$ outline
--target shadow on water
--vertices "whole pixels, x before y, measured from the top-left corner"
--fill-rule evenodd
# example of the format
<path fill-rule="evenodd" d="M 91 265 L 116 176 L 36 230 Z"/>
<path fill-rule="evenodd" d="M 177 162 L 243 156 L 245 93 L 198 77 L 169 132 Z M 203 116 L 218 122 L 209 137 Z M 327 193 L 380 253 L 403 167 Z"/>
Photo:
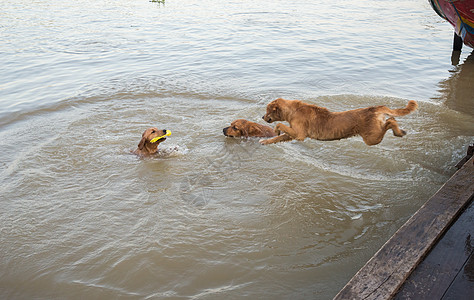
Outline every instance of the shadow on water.
<path fill-rule="evenodd" d="M 439 83 L 441 95 L 440 98 L 444 101 L 445 105 L 451 109 L 474 116 L 474 50 L 465 60 L 463 63 L 455 65 L 449 78 L 444 80 Z"/>

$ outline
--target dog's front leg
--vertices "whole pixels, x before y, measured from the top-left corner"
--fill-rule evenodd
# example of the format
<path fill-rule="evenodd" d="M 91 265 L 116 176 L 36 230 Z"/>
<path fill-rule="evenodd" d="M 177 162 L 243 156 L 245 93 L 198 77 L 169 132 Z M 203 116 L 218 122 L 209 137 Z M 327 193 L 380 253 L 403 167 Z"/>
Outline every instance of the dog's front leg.
<path fill-rule="evenodd" d="M 278 123 L 275 128 L 275 132 L 282 132 L 286 134 L 292 138 L 292 139 L 296 139 L 300 141 L 303 141 L 305 138 L 305 136 L 301 134 L 298 133 L 298 131 L 291 127 L 285 125 L 281 123 Z"/>
<path fill-rule="evenodd" d="M 284 134 L 268 139 L 263 139 L 259 141 L 262 145 L 266 145 L 280 142 L 284 142 L 292 140 L 292 139 L 289 135 L 285 134 Z"/>

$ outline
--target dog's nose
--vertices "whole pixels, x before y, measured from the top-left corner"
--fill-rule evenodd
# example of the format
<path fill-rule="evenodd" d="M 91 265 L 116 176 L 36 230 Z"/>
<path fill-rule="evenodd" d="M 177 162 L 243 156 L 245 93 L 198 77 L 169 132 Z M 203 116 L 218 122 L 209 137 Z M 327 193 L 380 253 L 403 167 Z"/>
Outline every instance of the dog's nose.
<path fill-rule="evenodd" d="M 228 127 L 227 127 L 223 129 L 223 134 L 226 135 L 227 135 L 227 131 Z"/>
<path fill-rule="evenodd" d="M 263 117 L 262 115 L 262 119 L 266 120 L 265 119 L 265 114 Z"/>

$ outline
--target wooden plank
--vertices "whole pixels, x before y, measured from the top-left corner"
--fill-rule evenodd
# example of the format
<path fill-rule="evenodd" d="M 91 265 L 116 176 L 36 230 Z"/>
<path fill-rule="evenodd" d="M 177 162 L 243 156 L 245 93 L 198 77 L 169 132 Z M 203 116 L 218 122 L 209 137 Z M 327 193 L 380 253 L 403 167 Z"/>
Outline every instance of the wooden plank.
<path fill-rule="evenodd" d="M 470 256 L 463 268 L 456 277 L 456 278 L 443 296 L 443 299 L 469 300 L 472 300 L 474 296 L 474 255 L 472 251 Z"/>
<path fill-rule="evenodd" d="M 405 280 L 455 219 L 470 200 L 474 193 L 474 162 L 472 158 L 463 166 L 415 213 L 359 271 L 333 299 L 389 299 L 394 296 Z"/>
<path fill-rule="evenodd" d="M 410 299 L 442 299 L 445 295 L 449 299 L 470 299 L 474 293 L 474 262 L 473 258 L 474 244 L 474 203 L 472 199 L 468 207 L 442 237 L 440 240 L 406 280 L 394 298 L 395 300 Z M 471 283 L 469 284 L 469 276 L 471 276 Z"/>

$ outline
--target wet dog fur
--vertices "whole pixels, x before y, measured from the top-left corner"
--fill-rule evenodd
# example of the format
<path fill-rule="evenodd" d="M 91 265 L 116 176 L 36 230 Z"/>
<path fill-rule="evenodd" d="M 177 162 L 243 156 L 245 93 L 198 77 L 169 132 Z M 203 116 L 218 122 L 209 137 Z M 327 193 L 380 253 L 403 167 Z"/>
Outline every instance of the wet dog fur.
<path fill-rule="evenodd" d="M 224 135 L 228 137 L 273 137 L 277 135 L 272 128 L 268 126 L 249 121 L 244 119 L 239 119 L 232 122 L 230 126 L 223 129 Z"/>
<path fill-rule="evenodd" d="M 150 141 L 157 137 L 162 136 L 166 134 L 166 130 L 160 130 L 154 127 L 145 130 L 142 135 L 142 138 L 139 143 L 137 149 L 132 152 L 134 154 L 142 156 L 147 156 L 152 155 L 158 152 L 158 145 L 162 142 L 166 140 L 166 137 L 162 138 L 152 144 Z"/>
<path fill-rule="evenodd" d="M 405 108 L 397 109 L 391 109 L 385 106 L 376 106 L 340 112 L 331 112 L 325 108 L 310 104 L 297 100 L 287 100 L 278 98 L 267 105 L 266 113 L 262 118 L 267 122 L 272 123 L 278 121 L 284 121 L 288 122 L 290 126 L 278 123 L 275 128 L 275 132 L 278 136 L 260 141 L 263 145 L 296 139 L 302 141 L 307 137 L 319 140 L 337 140 L 359 135 L 363 138 L 364 142 L 368 145 L 375 145 L 381 142 L 387 130 L 391 129 L 395 136 L 402 137 L 407 133 L 400 129 L 397 122 L 393 117 L 406 115 L 417 109 L 418 105 L 416 101 L 410 100 Z"/>

